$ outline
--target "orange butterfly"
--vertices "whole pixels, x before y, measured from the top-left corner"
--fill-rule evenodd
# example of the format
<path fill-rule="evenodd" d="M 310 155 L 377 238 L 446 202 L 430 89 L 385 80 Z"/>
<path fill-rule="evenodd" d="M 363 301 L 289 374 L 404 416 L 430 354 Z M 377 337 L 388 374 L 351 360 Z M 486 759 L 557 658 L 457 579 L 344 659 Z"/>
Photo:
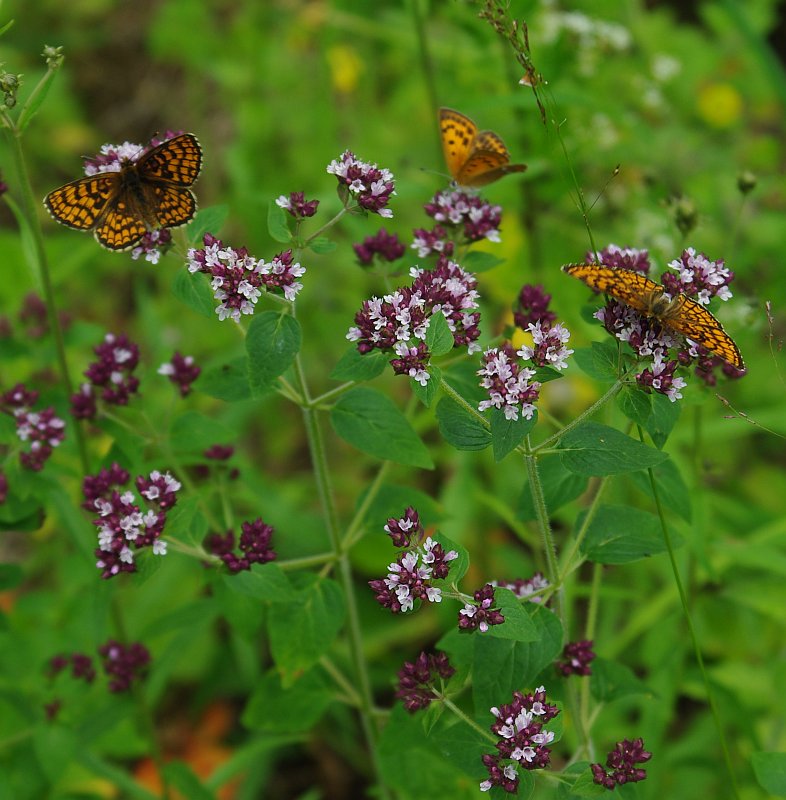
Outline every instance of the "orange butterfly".
<path fill-rule="evenodd" d="M 497 180 L 508 173 L 523 172 L 527 167 L 523 164 L 510 164 L 510 155 L 500 136 L 490 131 L 480 131 L 472 120 L 459 112 L 446 108 L 441 108 L 439 113 L 440 129 L 445 160 L 452 177 L 458 185 L 468 187 L 480 187 Z"/>
<path fill-rule="evenodd" d="M 196 137 L 187 133 L 176 136 L 144 153 L 136 160 L 124 160 L 119 171 L 102 172 L 75 180 L 49 193 L 44 202 L 51 215 L 60 223 L 79 230 L 93 230 L 98 243 L 111 250 L 124 250 L 135 246 L 149 230 L 181 226 L 192 219 L 197 208 L 196 200 L 189 188 L 196 181 L 201 168 L 202 152 Z"/>
<path fill-rule="evenodd" d="M 736 344 L 724 330 L 719 321 L 702 305 L 683 294 L 678 294 L 670 300 L 664 296 L 666 289 L 637 271 L 609 267 L 597 264 L 569 264 L 562 267 L 563 271 L 577 278 L 593 289 L 603 292 L 644 315 L 656 319 L 664 326 L 694 341 L 740 370 L 745 368 L 741 354 Z"/>

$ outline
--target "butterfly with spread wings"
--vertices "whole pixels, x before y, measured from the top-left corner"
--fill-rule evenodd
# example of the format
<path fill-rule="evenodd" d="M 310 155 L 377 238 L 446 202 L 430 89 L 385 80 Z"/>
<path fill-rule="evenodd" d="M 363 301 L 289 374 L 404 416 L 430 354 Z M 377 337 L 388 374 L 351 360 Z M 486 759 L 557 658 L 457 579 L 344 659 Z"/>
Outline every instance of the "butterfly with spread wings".
<path fill-rule="evenodd" d="M 562 267 L 564 272 L 582 281 L 591 288 L 604 293 L 644 315 L 655 319 L 663 326 L 695 342 L 740 370 L 745 369 L 742 356 L 736 344 L 723 328 L 718 320 L 702 305 L 682 293 L 670 298 L 666 294 L 666 289 L 637 271 L 610 267 L 599 264 L 569 264 Z"/>
<path fill-rule="evenodd" d="M 122 162 L 119 171 L 102 172 L 75 180 L 49 193 L 43 202 L 54 219 L 67 226 L 80 230 L 92 230 L 98 242 L 107 249 L 119 251 L 135 247 L 148 231 L 179 226 L 191 221 L 196 211 L 196 200 L 190 189 L 200 173 L 202 153 L 198 140 L 190 132 L 176 136 L 152 148 L 135 159 L 127 159 Z"/>
<path fill-rule="evenodd" d="M 445 160 L 453 180 L 461 187 L 480 187 L 497 180 L 510 173 L 523 172 L 527 166 L 523 164 L 511 164 L 509 152 L 501 138 L 491 131 L 479 131 L 476 125 L 470 118 L 452 109 L 441 108 L 439 114 L 440 130 Z"/>

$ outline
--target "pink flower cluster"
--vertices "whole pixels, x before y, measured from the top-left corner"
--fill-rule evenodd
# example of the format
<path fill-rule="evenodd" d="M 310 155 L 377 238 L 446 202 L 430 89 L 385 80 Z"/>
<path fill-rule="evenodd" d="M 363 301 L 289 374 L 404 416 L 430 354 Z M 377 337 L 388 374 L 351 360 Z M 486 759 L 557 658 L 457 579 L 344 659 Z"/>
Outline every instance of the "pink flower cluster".
<path fill-rule="evenodd" d="M 108 579 L 122 572 L 133 572 L 138 571 L 134 552 L 149 546 L 155 555 L 166 555 L 166 543 L 161 537 L 166 520 L 166 512 L 174 506 L 181 484 L 168 473 L 151 472 L 149 477 L 138 476 L 135 482 L 138 491 L 145 502 L 147 509 L 143 511 L 142 504 L 133 492 L 126 488 L 130 477 L 129 473 L 114 462 L 111 467 L 103 469 L 95 476 L 86 476 L 83 482 L 84 501 L 82 507 L 98 515 L 92 522 L 98 529 L 97 567 L 102 570 L 101 578 Z"/>
<path fill-rule="evenodd" d="M 269 263 L 251 256 L 246 248 L 235 249 L 224 245 L 222 241 L 206 232 L 203 240 L 204 248 L 190 248 L 187 255 L 188 270 L 192 273 L 201 272 L 210 276 L 215 299 L 219 301 L 216 312 L 220 320 L 230 319 L 239 323 L 242 315 L 252 315 L 263 289 L 283 294 L 287 300 L 294 301 L 302 286 L 298 279 L 307 271 L 298 263 L 293 261 L 291 250 L 280 253 Z"/>
<path fill-rule="evenodd" d="M 498 756 L 484 755 L 482 760 L 488 771 L 490 777 L 479 785 L 482 792 L 488 791 L 494 786 L 499 786 L 512 795 L 518 790 L 518 767 L 530 770 L 547 767 L 551 758 L 549 746 L 554 740 L 554 733 L 545 729 L 545 725 L 559 714 L 559 709 L 554 705 L 547 703 L 545 687 L 541 686 L 531 693 L 514 692 L 512 703 L 490 708 L 497 720 L 491 727 L 491 731 L 500 738 L 496 745 Z"/>
<path fill-rule="evenodd" d="M 55 449 L 63 441 L 65 434 L 65 422 L 55 414 L 54 408 L 50 406 L 39 411 L 34 411 L 33 406 L 38 400 L 38 392 L 26 389 L 24 385 L 20 383 L 0 396 L 0 410 L 14 418 L 18 438 L 25 443 L 29 443 L 29 449 L 20 451 L 19 458 L 23 467 L 33 471 L 40 471 Z M 3 485 L 0 489 L 4 501 L 7 490 L 7 479 L 3 476 Z"/>
<path fill-rule="evenodd" d="M 466 345 L 470 354 L 480 349 L 476 342 L 479 335 L 479 322 L 477 282 L 473 275 L 465 271 L 457 264 L 441 258 L 433 270 L 412 268 L 409 273 L 414 279 L 411 287 L 401 287 L 381 298 L 375 297 L 365 302 L 355 316 L 355 326 L 351 327 L 346 338 L 357 343 L 357 349 L 362 355 L 376 349 L 394 352 L 399 358 L 391 361 L 397 374 L 407 374 L 425 385 L 429 378 L 427 369 L 430 353 L 424 343 L 431 317 L 438 312 L 444 316 L 453 335 L 455 347 Z"/>
<path fill-rule="evenodd" d="M 385 527 L 395 546 L 405 548 L 388 567 L 387 578 L 369 581 L 369 585 L 376 595 L 377 602 L 395 614 L 413 610 L 415 600 L 425 600 L 438 604 L 442 599 L 442 590 L 433 584 L 433 580 L 444 580 L 449 574 L 450 562 L 458 558 L 458 553 L 451 551 L 445 552 L 444 548 L 430 537 L 423 538 L 424 532 L 415 509 L 408 507 L 401 519 L 390 518 Z"/>
<path fill-rule="evenodd" d="M 338 159 L 334 159 L 327 167 L 327 173 L 336 175 L 339 181 L 339 189 L 345 203 L 351 198 L 359 207 L 385 218 L 392 218 L 393 212 L 387 206 L 392 195 L 396 194 L 393 174 L 388 170 L 357 159 L 351 151 L 347 150 Z"/>
<path fill-rule="evenodd" d="M 78 419 L 93 419 L 97 413 L 97 390 L 100 390 L 99 398 L 108 404 L 117 405 L 127 405 L 132 394 L 138 392 L 139 380 L 133 373 L 139 363 L 139 347 L 124 334 L 118 335 L 107 333 L 102 342 L 93 349 L 99 360 L 90 364 L 84 374 L 88 381 L 81 384 L 80 391 L 71 396 L 71 414 Z"/>

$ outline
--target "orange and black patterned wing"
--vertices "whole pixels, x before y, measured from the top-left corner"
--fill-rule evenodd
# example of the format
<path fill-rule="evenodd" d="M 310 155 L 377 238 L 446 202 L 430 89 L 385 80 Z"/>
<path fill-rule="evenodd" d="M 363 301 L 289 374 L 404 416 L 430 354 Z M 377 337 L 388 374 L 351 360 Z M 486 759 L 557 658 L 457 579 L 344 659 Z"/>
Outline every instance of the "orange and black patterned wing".
<path fill-rule="evenodd" d="M 441 108 L 439 113 L 440 131 L 444 155 L 447 167 L 453 179 L 458 181 L 458 177 L 474 146 L 478 128 L 472 120 L 459 112 L 446 108 Z"/>
<path fill-rule="evenodd" d="M 669 303 L 664 313 L 654 315 L 663 325 L 697 343 L 739 369 L 744 369 L 744 363 L 737 345 L 725 331 L 718 320 L 702 305 L 680 293 Z M 640 273 L 631 270 L 617 269 L 596 264 L 571 264 L 563 266 L 563 271 L 581 280 L 592 289 L 603 292 L 643 314 L 653 315 L 652 299 L 664 292 L 664 288 Z"/>
<path fill-rule="evenodd" d="M 101 218 L 110 203 L 116 196 L 120 188 L 120 174 L 116 172 L 108 172 L 78 179 L 50 192 L 44 200 L 44 204 L 54 219 L 63 224 L 79 230 L 91 230 Z"/>
<path fill-rule="evenodd" d="M 150 198 L 150 202 L 158 227 L 176 227 L 191 221 L 196 211 L 197 205 L 193 193 L 187 189 L 166 185 L 156 185 L 148 188 L 147 192 Z"/>
<path fill-rule="evenodd" d="M 638 272 L 632 270 L 618 269 L 597 264 L 569 264 L 562 267 L 563 271 L 572 276 L 577 278 L 596 291 L 605 293 L 637 311 L 644 313 L 651 313 L 651 298 L 653 292 L 663 288 L 660 285 Z"/>
<path fill-rule="evenodd" d="M 198 141 L 192 134 L 186 133 L 177 136 L 157 146 L 142 156 L 137 163 L 137 170 L 141 180 L 145 182 L 161 182 L 177 186 L 188 187 L 195 182 L 200 172 L 202 160 L 202 152 Z"/>
<path fill-rule="evenodd" d="M 97 224 L 94 231 L 95 237 L 100 244 L 110 250 L 126 250 L 136 245 L 148 230 L 144 220 L 137 211 L 131 209 L 121 197 L 120 199 L 108 208 L 102 218 Z"/>
<path fill-rule="evenodd" d="M 456 178 L 456 182 L 461 186 L 476 187 L 484 186 L 501 178 L 508 174 L 525 171 L 527 167 L 523 164 L 510 164 L 508 156 L 495 151 L 485 150 L 477 150 L 472 152 Z"/>
<path fill-rule="evenodd" d="M 690 298 L 680 295 L 666 317 L 661 319 L 663 324 L 695 342 L 726 361 L 741 370 L 745 368 L 741 354 L 736 344 L 723 328 L 720 322 L 702 305 Z"/>

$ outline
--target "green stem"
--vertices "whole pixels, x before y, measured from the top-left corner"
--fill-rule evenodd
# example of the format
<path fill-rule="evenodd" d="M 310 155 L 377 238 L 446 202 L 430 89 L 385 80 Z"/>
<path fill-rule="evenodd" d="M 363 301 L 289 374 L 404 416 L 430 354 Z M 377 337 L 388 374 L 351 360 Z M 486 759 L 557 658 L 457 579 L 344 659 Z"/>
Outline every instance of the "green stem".
<path fill-rule="evenodd" d="M 360 532 L 368 510 L 376 497 L 381 487 L 383 482 L 390 470 L 392 462 L 385 461 L 379 469 L 362 502 L 358 508 L 343 537 L 342 544 L 342 550 L 347 552 L 360 537 L 359 532 Z"/>
<path fill-rule="evenodd" d="M 319 228 L 306 239 L 304 243 L 304 247 L 306 246 L 324 231 L 338 222 L 349 209 L 343 206 L 342 209 L 330 220 Z M 303 249 L 304 248 L 298 248 L 298 252 Z"/>
<path fill-rule="evenodd" d="M 34 197 L 21 141 L 21 134 L 7 114 L 2 114 L 3 120 L 8 130 L 12 148 L 12 154 L 21 192 L 22 208 L 30 236 L 37 270 L 43 287 L 49 323 L 55 344 L 60 375 L 68 397 L 74 394 L 54 292 L 44 246 L 41 226 L 37 211 L 38 207 Z M 83 474 L 88 475 L 91 469 L 80 421 L 74 421 L 73 427 Z"/>
<path fill-rule="evenodd" d="M 449 384 L 441 377 L 440 386 L 447 395 L 469 413 L 488 430 L 490 429 L 490 423 L 475 407 L 470 404 Z"/>
<path fill-rule="evenodd" d="M 370 680 L 364 656 L 361 629 L 351 566 L 348 553 L 343 550 L 338 530 L 337 514 L 333 497 L 323 436 L 316 410 L 311 407 L 312 402 L 299 354 L 295 359 L 294 379 L 297 389 L 304 400 L 302 411 L 315 479 L 329 540 L 338 565 L 338 572 L 343 589 L 347 606 L 347 624 L 349 648 L 358 686 L 360 719 L 377 782 L 381 789 L 383 799 L 389 796 L 380 779 L 380 769 L 377 751 L 377 732 L 373 723 L 373 697 Z"/>
<path fill-rule="evenodd" d="M 537 524 L 541 535 L 543 552 L 546 560 L 547 572 L 547 577 L 550 584 L 555 585 L 558 576 L 557 552 L 551 528 L 542 485 L 537 465 L 537 456 L 533 454 L 529 447 L 529 435 L 525 441 L 528 452 L 524 457 Z M 567 622 L 565 615 L 564 594 L 561 584 L 556 593 L 557 607 L 557 613 L 564 627 Z"/>
<path fill-rule="evenodd" d="M 595 760 L 594 744 L 590 735 L 591 726 L 589 718 L 590 680 L 581 680 L 579 701 L 578 730 L 587 759 L 591 761 Z M 590 596 L 587 608 L 584 638 L 590 641 L 594 641 L 603 569 L 603 564 L 594 563 Z"/>
<path fill-rule="evenodd" d="M 327 391 L 311 400 L 311 407 L 319 407 L 339 396 L 347 391 L 357 384 L 353 381 L 348 381 L 339 386 Z"/>
<path fill-rule="evenodd" d="M 649 479 L 667 550 L 675 583 L 698 665 L 702 678 L 721 747 L 725 766 L 731 785 L 734 797 L 739 799 L 739 792 L 726 739 L 711 684 L 706 669 L 699 642 L 690 611 L 687 597 L 680 574 L 670 533 L 664 514 L 652 468 L 648 468 Z M 643 443 L 644 438 L 642 428 L 638 427 L 639 436 Z"/>
<path fill-rule="evenodd" d="M 469 717 L 457 706 L 448 698 L 436 692 L 438 698 L 451 712 L 465 723 L 469 727 L 478 734 L 491 743 L 496 743 L 497 739 L 489 730 L 482 727 Z"/>
<path fill-rule="evenodd" d="M 559 578 L 560 584 L 566 580 L 568 576 L 580 565 L 581 560 L 574 564 L 574 560 L 583 540 L 596 513 L 602 493 L 608 483 L 608 476 L 602 478 L 582 523 L 581 527 L 573 539 L 570 550 L 561 558 L 562 568 Z"/>
<path fill-rule="evenodd" d="M 559 431 L 532 448 L 533 453 L 538 452 L 547 447 L 561 438 L 568 432 L 582 423 L 610 400 L 620 391 L 624 384 L 623 379 L 618 379 L 600 398 L 577 417 L 565 426 Z"/>

